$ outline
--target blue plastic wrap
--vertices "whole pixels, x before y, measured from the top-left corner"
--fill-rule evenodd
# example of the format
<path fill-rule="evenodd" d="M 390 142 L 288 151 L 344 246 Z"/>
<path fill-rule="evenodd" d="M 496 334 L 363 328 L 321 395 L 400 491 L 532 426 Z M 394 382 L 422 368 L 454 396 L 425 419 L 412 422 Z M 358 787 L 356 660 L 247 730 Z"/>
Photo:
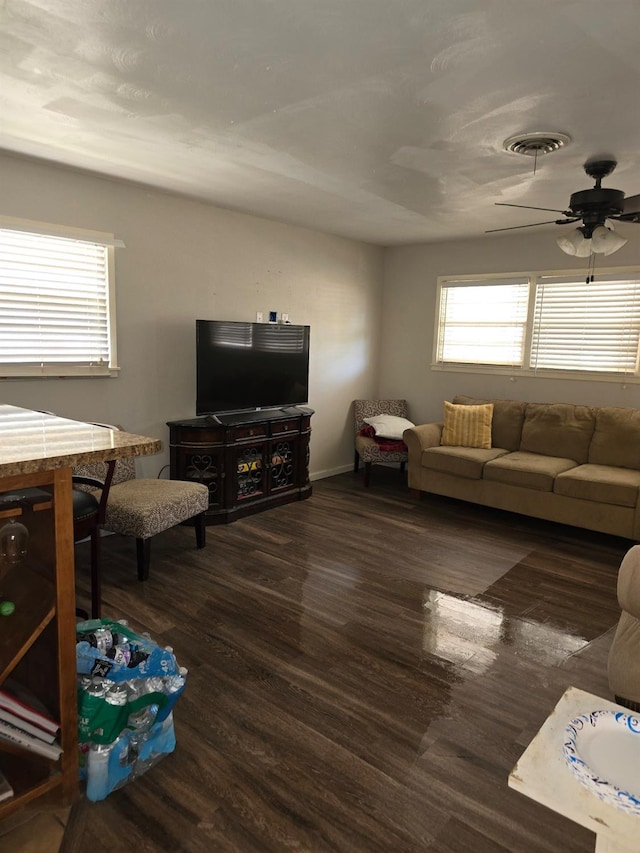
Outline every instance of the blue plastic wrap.
<path fill-rule="evenodd" d="M 134 634 L 126 624 L 104 620 L 91 620 L 77 625 L 77 654 L 80 776 L 86 783 L 86 797 L 92 801 L 102 800 L 110 793 L 138 777 L 174 749 L 176 745 L 172 711 L 185 686 L 187 670 L 179 667 L 171 649 L 162 649 L 147 636 Z"/>

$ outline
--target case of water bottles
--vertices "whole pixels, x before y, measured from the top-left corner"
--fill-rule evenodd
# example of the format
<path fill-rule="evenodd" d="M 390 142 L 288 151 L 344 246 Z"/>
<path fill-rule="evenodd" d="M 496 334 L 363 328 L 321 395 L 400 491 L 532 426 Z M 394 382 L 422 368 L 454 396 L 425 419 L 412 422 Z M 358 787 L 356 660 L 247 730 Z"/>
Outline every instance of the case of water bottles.
<path fill-rule="evenodd" d="M 102 619 L 82 622 L 76 625 L 77 656 L 80 778 L 86 781 L 86 797 L 92 801 L 102 800 L 112 792 L 139 777 L 175 748 L 176 743 L 173 721 L 173 709 L 185 686 L 187 670 L 179 666 L 171 648 L 160 648 L 147 634 L 139 635 L 132 631 L 124 621 L 116 622 Z"/>

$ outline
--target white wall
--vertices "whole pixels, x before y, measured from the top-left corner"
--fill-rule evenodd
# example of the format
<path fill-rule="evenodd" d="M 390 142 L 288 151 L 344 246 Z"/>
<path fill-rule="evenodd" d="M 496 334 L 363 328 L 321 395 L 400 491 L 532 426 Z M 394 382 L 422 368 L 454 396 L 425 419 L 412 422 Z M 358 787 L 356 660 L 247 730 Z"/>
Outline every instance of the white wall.
<path fill-rule="evenodd" d="M 543 402 L 569 402 L 590 405 L 610 405 L 640 407 L 640 385 L 616 382 L 586 381 L 434 371 L 430 369 L 433 348 L 437 287 L 437 276 L 545 270 L 579 270 L 586 275 L 585 260 L 568 257 L 555 245 L 559 230 L 436 244 L 426 244 L 390 249 L 385 252 L 385 277 L 380 392 L 383 397 L 404 397 L 409 401 L 411 417 L 416 423 L 442 419 L 443 399 L 451 400 L 457 393 L 486 398 L 504 398 Z M 596 270 L 601 267 L 640 265 L 640 224 L 617 224 L 616 229 L 630 241 L 612 257 L 598 257 Z"/>
<path fill-rule="evenodd" d="M 350 468 L 353 456 L 353 430 L 350 408 L 353 398 L 373 396 L 377 391 L 382 289 L 382 250 L 371 246 L 217 208 L 181 198 L 53 166 L 0 155 L 0 214 L 115 233 L 127 246 L 116 251 L 118 352 L 121 371 L 119 378 L 23 380 L 1 380 L 0 401 L 29 408 L 46 409 L 74 419 L 121 423 L 130 431 L 161 438 L 165 444 L 164 454 L 141 460 L 141 473 L 154 477 L 168 461 L 168 420 L 195 417 L 195 319 L 255 320 L 256 310 L 288 312 L 293 323 L 311 325 L 310 401 L 313 408 L 310 470 L 314 478 Z"/>

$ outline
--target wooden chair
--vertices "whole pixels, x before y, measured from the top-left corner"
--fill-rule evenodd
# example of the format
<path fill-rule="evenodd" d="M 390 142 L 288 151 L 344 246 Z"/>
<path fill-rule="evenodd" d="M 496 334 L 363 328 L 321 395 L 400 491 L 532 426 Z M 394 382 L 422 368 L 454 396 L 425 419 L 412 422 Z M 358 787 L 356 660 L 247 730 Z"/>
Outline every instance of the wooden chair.
<path fill-rule="evenodd" d="M 99 490 L 99 498 L 90 492 L 76 487 L 72 488 L 73 507 L 74 543 L 90 538 L 91 605 L 91 618 L 101 618 L 101 581 L 100 558 L 100 531 L 104 523 L 108 496 L 115 468 L 115 460 L 103 464 L 104 479 L 73 474 L 72 479 L 74 486 L 84 486 Z M 86 618 L 85 611 L 77 611 L 77 615 Z"/>

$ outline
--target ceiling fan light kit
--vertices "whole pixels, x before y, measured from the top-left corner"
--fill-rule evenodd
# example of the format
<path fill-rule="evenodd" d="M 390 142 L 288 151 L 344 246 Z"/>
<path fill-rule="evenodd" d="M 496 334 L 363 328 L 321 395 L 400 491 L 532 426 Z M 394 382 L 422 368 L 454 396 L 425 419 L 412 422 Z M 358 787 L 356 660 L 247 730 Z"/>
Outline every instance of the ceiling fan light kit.
<path fill-rule="evenodd" d="M 592 241 L 584 236 L 580 229 L 576 228 L 568 234 L 562 236 L 557 239 L 558 246 L 568 255 L 580 257 L 588 257 L 592 249 Z"/>
<path fill-rule="evenodd" d="M 603 225 L 598 225 L 593 231 L 591 239 L 593 253 L 601 253 L 606 256 L 612 254 L 616 251 L 624 246 L 628 241 L 615 232 L 613 229 Z"/>
<path fill-rule="evenodd" d="M 584 164 L 585 172 L 596 181 L 593 188 L 576 192 L 571 195 L 568 209 L 564 210 L 505 203 L 495 203 L 501 206 L 508 206 L 561 213 L 564 219 L 558 219 L 524 225 L 491 230 L 495 232 L 530 227 L 553 222 L 558 225 L 564 225 L 582 221 L 582 225 L 575 228 L 572 232 L 557 239 L 558 246 L 567 254 L 579 257 L 588 257 L 592 254 L 611 255 L 629 242 L 605 223 L 610 220 L 640 223 L 640 195 L 625 197 L 624 191 L 601 187 L 602 179 L 613 172 L 617 164 L 615 160 L 592 160 Z M 505 147 L 514 138 L 505 141 Z"/>
<path fill-rule="evenodd" d="M 580 257 L 588 257 L 591 253 L 609 255 L 623 247 L 628 241 L 615 232 L 612 228 L 603 225 L 594 227 L 589 238 L 588 231 L 584 226 L 573 230 L 568 234 L 557 239 L 558 246 L 568 255 Z"/>

